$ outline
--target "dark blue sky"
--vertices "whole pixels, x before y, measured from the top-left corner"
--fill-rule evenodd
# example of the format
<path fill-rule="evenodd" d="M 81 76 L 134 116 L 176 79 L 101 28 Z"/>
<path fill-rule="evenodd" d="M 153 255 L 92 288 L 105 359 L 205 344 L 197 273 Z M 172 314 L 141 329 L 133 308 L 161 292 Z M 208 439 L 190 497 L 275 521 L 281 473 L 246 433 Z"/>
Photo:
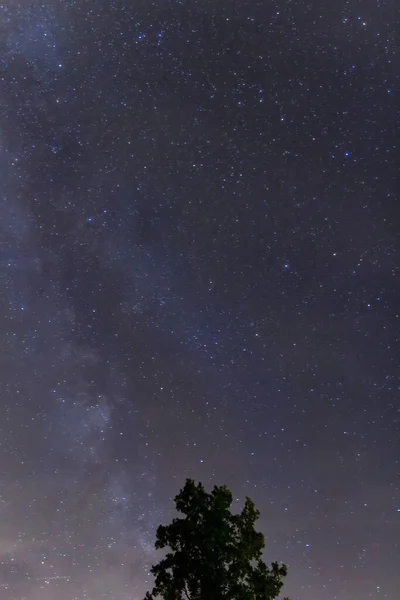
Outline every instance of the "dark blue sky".
<path fill-rule="evenodd" d="M 399 100 L 398 10 L 395 2 L 269 2 L 220 0 L 132 2 L 96 0 L 5 1 L 0 7 L 0 260 L 2 344 L 0 352 L 0 583 L 5 600 L 89 599 L 140 600 L 152 581 L 147 572 L 157 558 L 153 549 L 156 525 L 171 518 L 174 497 L 188 476 L 210 486 L 228 484 L 239 511 L 247 494 L 261 510 L 260 528 L 266 535 L 266 559 L 287 562 L 290 571 L 284 592 L 294 600 L 395 600 L 399 588 L 400 530 L 399 454 L 399 226 L 396 140 Z"/>

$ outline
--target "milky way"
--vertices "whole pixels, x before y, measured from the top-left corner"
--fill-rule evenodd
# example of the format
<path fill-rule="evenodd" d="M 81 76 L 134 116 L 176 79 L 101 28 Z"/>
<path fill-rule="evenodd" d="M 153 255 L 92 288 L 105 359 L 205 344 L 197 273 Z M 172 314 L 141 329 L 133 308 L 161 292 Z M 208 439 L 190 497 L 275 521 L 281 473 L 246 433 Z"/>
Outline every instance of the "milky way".
<path fill-rule="evenodd" d="M 235 511 L 249 495 L 261 510 L 260 528 L 266 535 L 266 559 L 288 563 L 289 575 L 285 591 L 294 600 L 395 600 L 399 587 L 400 536 L 399 335 L 399 254 L 396 145 L 400 62 L 398 52 L 399 12 L 395 2 L 289 2 L 208 0 L 138 2 L 94 0 L 6 1 L 0 5 L 0 313 L 2 332 L 0 372 L 0 597 L 5 600 L 140 599 L 151 584 L 155 528 L 173 515 L 173 498 L 188 476 L 210 486 L 225 484 L 233 491 Z"/>

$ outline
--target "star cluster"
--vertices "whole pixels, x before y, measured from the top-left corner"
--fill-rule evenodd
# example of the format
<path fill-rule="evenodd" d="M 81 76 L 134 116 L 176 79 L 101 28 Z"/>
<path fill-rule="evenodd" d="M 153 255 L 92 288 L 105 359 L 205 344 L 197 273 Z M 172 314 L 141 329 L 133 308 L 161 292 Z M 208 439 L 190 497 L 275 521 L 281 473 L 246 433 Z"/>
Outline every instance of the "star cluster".
<path fill-rule="evenodd" d="M 5 600 L 139 600 L 151 585 L 155 528 L 173 516 L 173 498 L 188 476 L 208 486 L 228 484 L 239 511 L 247 494 L 261 510 L 260 527 L 266 535 L 266 560 L 282 560 L 290 568 L 285 592 L 294 600 L 395 600 L 399 586 L 400 537 L 399 284 L 398 152 L 399 15 L 395 0 L 380 2 L 184 0 L 5 0 L 0 6 L 0 308 L 2 343 L 0 350 L 0 597 Z"/>

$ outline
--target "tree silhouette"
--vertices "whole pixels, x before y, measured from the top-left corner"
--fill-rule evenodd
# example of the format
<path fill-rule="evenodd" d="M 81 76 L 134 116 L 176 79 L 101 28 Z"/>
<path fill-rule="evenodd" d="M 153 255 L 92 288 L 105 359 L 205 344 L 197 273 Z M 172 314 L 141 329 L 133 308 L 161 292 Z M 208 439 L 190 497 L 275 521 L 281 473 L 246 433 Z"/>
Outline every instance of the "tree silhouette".
<path fill-rule="evenodd" d="M 226 486 L 214 487 L 211 493 L 207 493 L 201 483 L 197 484 L 191 479 L 187 479 L 184 487 L 175 498 L 176 509 L 185 518 L 174 518 L 169 526 L 158 526 L 156 537 L 155 549 L 171 549 L 160 562 L 152 567 L 151 572 L 155 577 L 155 586 L 151 592 L 147 592 L 145 600 L 152 600 L 159 595 L 165 600 L 272 600 L 277 597 L 283 585 L 283 579 L 287 573 L 287 567 L 274 561 L 269 568 L 262 560 L 262 551 L 265 546 L 264 535 L 253 528 L 259 514 L 251 498 L 247 498 L 241 514 L 233 515 L 230 510 L 232 495 Z"/>

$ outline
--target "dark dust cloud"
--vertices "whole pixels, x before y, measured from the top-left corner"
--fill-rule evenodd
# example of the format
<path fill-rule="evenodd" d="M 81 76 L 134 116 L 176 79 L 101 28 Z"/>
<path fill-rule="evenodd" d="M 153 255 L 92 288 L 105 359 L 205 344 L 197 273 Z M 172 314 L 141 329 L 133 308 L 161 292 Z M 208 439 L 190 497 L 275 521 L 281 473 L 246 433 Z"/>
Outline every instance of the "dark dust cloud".
<path fill-rule="evenodd" d="M 287 562 L 290 572 L 285 592 L 295 600 L 396 600 L 399 587 L 400 540 L 399 331 L 400 300 L 396 136 L 399 114 L 399 8 L 396 0 L 337 1 L 181 0 L 4 0 L 0 7 L 0 282 L 1 345 L 0 350 L 0 593 L 2 600 L 139 600 L 150 583 L 155 527 L 171 518 L 174 496 L 189 476 L 209 486 L 225 483 L 232 489 L 237 509 L 249 494 L 262 511 L 261 526 L 267 537 L 266 559 Z"/>

